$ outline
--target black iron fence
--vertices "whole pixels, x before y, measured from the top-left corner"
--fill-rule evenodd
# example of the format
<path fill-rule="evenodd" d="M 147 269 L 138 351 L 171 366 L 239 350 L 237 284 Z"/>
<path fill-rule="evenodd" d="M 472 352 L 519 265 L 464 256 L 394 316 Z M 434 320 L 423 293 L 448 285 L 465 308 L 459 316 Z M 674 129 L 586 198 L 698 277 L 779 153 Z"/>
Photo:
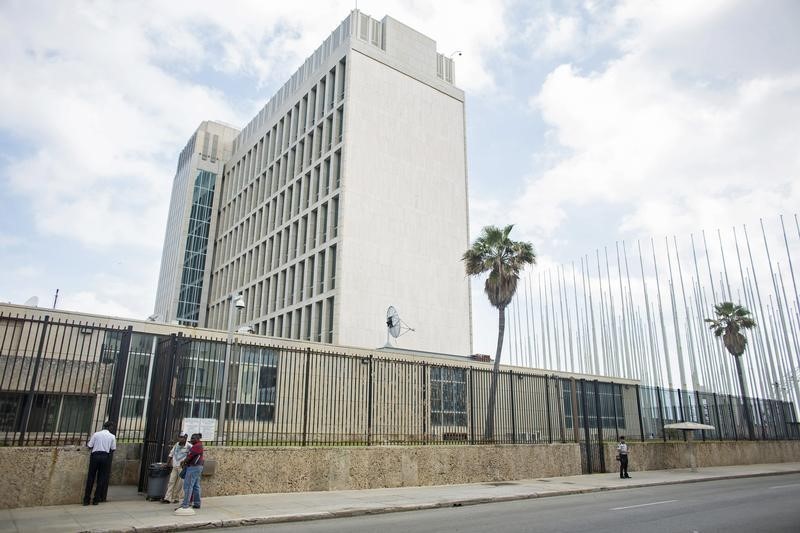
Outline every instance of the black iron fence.
<path fill-rule="evenodd" d="M 107 419 L 116 420 L 118 440 L 145 444 L 145 456 L 161 460 L 186 418 L 219 420 L 224 386 L 227 391 L 225 421 L 212 444 L 242 446 L 520 443 L 583 442 L 589 472 L 604 460 L 597 444 L 624 435 L 630 440 L 686 438 L 663 428 L 671 422 L 693 421 L 713 425 L 715 429 L 696 433 L 697 439 L 800 439 L 794 405 L 776 400 L 747 398 L 748 411 L 740 397 L 710 393 L 679 391 L 614 382 L 611 378 L 589 380 L 531 371 L 504 370 L 499 373 L 494 424 L 487 434 L 485 426 L 492 367 L 465 359 L 422 360 L 379 352 L 336 353 L 322 346 L 245 344 L 181 335 L 159 336 L 125 327 L 0 315 L 0 445 L 47 445 L 80 444 Z M 223 366 L 228 359 L 227 383 L 223 384 Z"/>

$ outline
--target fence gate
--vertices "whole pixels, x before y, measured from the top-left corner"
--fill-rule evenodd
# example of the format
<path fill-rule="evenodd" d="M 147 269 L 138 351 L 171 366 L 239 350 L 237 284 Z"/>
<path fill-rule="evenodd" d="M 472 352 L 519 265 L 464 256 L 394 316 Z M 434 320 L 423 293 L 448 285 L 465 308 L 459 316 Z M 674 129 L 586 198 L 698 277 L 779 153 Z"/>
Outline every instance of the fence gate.
<path fill-rule="evenodd" d="M 150 401 L 147 408 L 138 489 L 141 493 L 147 490 L 148 466 L 152 463 L 161 462 L 167 458 L 168 451 L 180 429 L 181 419 L 175 408 L 175 401 L 178 373 L 181 357 L 191 341 L 173 333 L 170 337 L 158 340 L 149 392 Z"/>
<path fill-rule="evenodd" d="M 582 436 L 580 444 L 581 448 L 582 473 L 586 474 L 606 472 L 602 426 L 602 416 L 598 382 L 589 382 L 585 380 L 576 381 L 579 420 L 581 424 L 580 432 Z"/>

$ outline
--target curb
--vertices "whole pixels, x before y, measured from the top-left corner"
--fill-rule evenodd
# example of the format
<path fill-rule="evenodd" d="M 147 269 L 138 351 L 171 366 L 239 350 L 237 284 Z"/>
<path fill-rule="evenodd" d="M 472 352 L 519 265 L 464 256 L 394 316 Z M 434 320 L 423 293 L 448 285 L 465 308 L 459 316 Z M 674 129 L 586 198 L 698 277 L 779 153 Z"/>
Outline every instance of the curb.
<path fill-rule="evenodd" d="M 322 520 L 326 519 L 385 514 L 452 507 L 467 506 L 498 502 L 504 502 L 589 493 L 692 483 L 748 478 L 786 475 L 800 473 L 800 469 L 789 471 L 721 475 L 699 479 L 690 479 L 632 484 L 621 486 L 567 489 L 542 492 L 533 492 L 493 497 L 446 499 L 430 503 L 425 503 L 380 507 L 349 508 L 335 511 L 305 513 L 236 519 L 182 522 L 156 526 L 132 527 L 117 529 L 98 529 L 84 530 L 79 533 L 161 533 L 202 529 L 212 529 L 253 526 L 281 523 Z"/>

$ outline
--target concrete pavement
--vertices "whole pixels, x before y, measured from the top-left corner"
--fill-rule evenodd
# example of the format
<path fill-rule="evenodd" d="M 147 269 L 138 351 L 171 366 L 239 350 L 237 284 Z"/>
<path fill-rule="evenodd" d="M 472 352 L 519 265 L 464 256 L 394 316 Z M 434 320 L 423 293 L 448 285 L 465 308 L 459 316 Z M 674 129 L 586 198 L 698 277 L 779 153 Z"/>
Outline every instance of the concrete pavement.
<path fill-rule="evenodd" d="M 458 485 L 359 490 L 209 497 L 202 500 L 203 508 L 193 516 L 174 516 L 174 506 L 145 501 L 143 497 L 121 487 L 109 492 L 109 502 L 96 506 L 69 505 L 0 510 L 0 532 L 155 532 L 251 525 L 320 519 L 525 499 L 668 484 L 699 482 L 709 480 L 784 474 L 800 472 L 800 462 L 701 468 L 697 473 L 686 469 L 637 472 L 631 472 L 632 478 L 623 480 L 615 473 Z"/>

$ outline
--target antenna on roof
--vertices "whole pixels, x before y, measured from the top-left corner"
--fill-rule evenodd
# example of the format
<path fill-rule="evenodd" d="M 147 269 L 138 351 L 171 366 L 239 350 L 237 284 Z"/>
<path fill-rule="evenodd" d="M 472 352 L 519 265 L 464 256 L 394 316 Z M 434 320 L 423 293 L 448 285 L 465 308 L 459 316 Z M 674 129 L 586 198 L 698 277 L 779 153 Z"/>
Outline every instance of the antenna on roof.
<path fill-rule="evenodd" d="M 57 309 L 56 308 L 58 297 L 59 289 L 56 289 L 53 305 L 53 309 Z"/>
<path fill-rule="evenodd" d="M 390 336 L 396 338 L 410 331 L 415 331 L 414 329 L 409 327 L 400 317 L 398 312 L 393 306 L 389 306 L 386 317 L 387 335 L 387 339 L 385 347 L 391 347 Z"/>

